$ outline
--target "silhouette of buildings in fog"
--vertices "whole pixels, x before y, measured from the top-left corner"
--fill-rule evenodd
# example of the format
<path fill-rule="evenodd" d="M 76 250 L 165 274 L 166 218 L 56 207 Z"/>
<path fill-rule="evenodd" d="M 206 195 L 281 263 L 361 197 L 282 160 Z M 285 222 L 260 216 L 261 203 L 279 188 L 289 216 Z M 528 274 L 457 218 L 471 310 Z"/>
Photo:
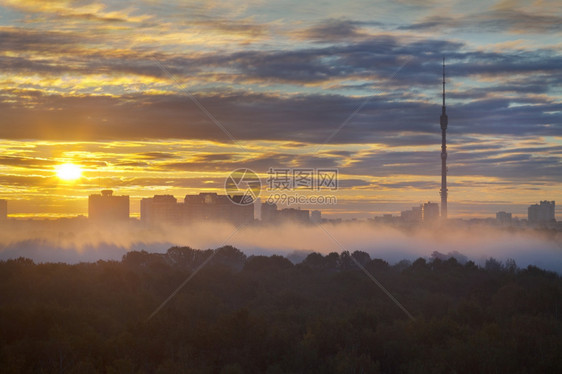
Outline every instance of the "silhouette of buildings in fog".
<path fill-rule="evenodd" d="M 224 221 L 232 223 L 236 225 L 248 223 L 254 221 L 254 204 L 249 204 L 241 205 L 243 195 L 228 196 L 215 193 L 201 193 L 197 195 L 186 195 L 184 199 L 182 214 L 183 222 L 190 223 L 204 221 Z"/>
<path fill-rule="evenodd" d="M 422 207 L 421 205 L 418 207 L 412 207 L 410 210 L 402 211 L 400 215 L 401 220 L 407 223 L 421 223 L 423 215 L 422 214 Z"/>
<path fill-rule="evenodd" d="M 503 211 L 497 212 L 495 218 L 448 219 L 448 223 L 453 223 L 482 224 L 494 226 L 501 226 L 514 228 L 518 227 L 523 228 L 527 227 L 553 229 L 562 230 L 562 222 L 557 222 L 555 215 L 555 201 L 542 201 L 538 204 L 535 204 L 528 207 L 528 219 L 521 219 L 512 216 L 512 213 Z M 431 224 L 439 222 L 440 218 L 439 209 L 439 204 L 428 202 L 401 212 L 399 217 L 391 214 L 385 214 L 374 218 L 374 222 L 403 226 L 412 226 L 422 224 Z"/>
<path fill-rule="evenodd" d="M 527 226 L 543 228 L 556 228 L 557 225 L 562 226 L 556 221 L 555 212 L 555 201 L 548 201 L 544 200 L 537 204 L 530 205 L 527 210 L 527 220 L 522 222 Z M 496 213 L 496 223 L 505 226 L 516 226 L 522 223 L 517 219 L 512 218 L 512 213 L 501 211 Z"/>
<path fill-rule="evenodd" d="M 254 221 L 254 204 L 241 204 L 242 195 L 227 196 L 214 193 L 201 193 L 192 195 L 186 195 L 183 202 L 179 202 L 173 195 L 156 195 L 150 198 L 143 198 L 140 202 L 140 222 L 148 226 L 169 225 L 179 225 L 210 221 L 223 221 L 237 225 L 250 223 Z M 115 196 L 111 190 L 103 190 L 101 194 L 94 194 L 89 196 L 89 208 L 88 215 L 91 221 L 102 223 L 106 222 L 127 221 L 129 217 L 129 196 Z M 312 218 L 309 210 L 289 208 L 278 210 L 276 204 L 266 203 L 261 206 L 261 220 L 265 223 L 277 223 L 289 221 L 300 223 L 321 222 L 321 211 L 313 211 Z"/>
<path fill-rule="evenodd" d="M 261 219 L 263 223 L 280 223 L 289 221 L 301 223 L 311 223 L 310 211 L 308 210 L 291 208 L 287 208 L 279 210 L 276 204 L 270 202 L 262 203 L 261 210 Z M 318 219 L 318 215 L 316 212 L 314 215 L 315 219 Z"/>
<path fill-rule="evenodd" d="M 534 225 L 547 225 L 551 224 L 556 223 L 555 216 L 555 201 L 540 201 L 540 204 L 535 204 L 528 207 L 528 220 L 529 224 Z"/>
<path fill-rule="evenodd" d="M 512 213 L 509 213 L 502 211 L 496 213 L 496 221 L 501 225 L 507 226 L 512 224 Z"/>
<path fill-rule="evenodd" d="M 173 195 L 156 195 L 150 198 L 143 198 L 140 202 L 140 222 L 147 226 L 189 224 L 208 221 L 225 221 L 236 225 L 254 222 L 254 204 L 243 205 L 235 203 L 243 196 L 230 196 L 213 193 L 201 193 L 187 196 L 180 203 Z M 528 219 L 514 218 L 510 212 L 500 211 L 496 213 L 495 218 L 477 218 L 448 220 L 453 223 L 482 224 L 515 228 L 562 229 L 562 222 L 557 222 L 555 215 L 555 201 L 545 201 L 528 206 Z M 130 218 L 129 206 L 130 202 L 129 196 L 114 195 L 112 190 L 104 190 L 99 194 L 90 195 L 88 201 L 88 221 L 82 215 L 71 219 L 99 223 L 129 222 Z M 278 209 L 277 205 L 272 203 L 262 203 L 261 208 L 261 221 L 265 224 L 276 224 L 290 221 L 298 223 L 331 223 L 335 224 L 345 221 L 340 218 L 336 219 L 324 219 L 320 210 L 309 211 L 305 209 L 293 208 Z M 399 216 L 385 214 L 370 220 L 379 223 L 406 226 L 433 224 L 440 221 L 439 203 L 428 202 L 401 212 Z M 17 221 L 22 219 L 8 218 L 7 211 L 8 201 L 0 198 L 0 222 Z M 71 220 L 70 217 L 58 220 Z"/>
<path fill-rule="evenodd" d="M 427 202 L 417 207 L 413 207 L 409 210 L 403 211 L 400 213 L 400 217 L 396 217 L 401 223 L 412 224 L 417 224 L 421 223 L 430 224 L 437 222 L 440 218 L 439 205 L 438 203 Z M 393 221 L 395 217 L 384 215 L 383 220 L 389 221 Z"/>
<path fill-rule="evenodd" d="M 123 222 L 127 222 L 129 219 L 129 196 L 114 196 L 112 190 L 104 190 L 99 194 L 94 194 L 89 196 L 88 205 L 88 216 L 91 221 L 100 223 Z"/>
<path fill-rule="evenodd" d="M 244 223 L 248 223 L 254 221 L 254 208 L 253 204 L 243 205 L 235 203 L 243 197 L 241 196 L 233 196 L 219 195 L 216 193 L 201 193 L 197 195 L 186 195 L 184 199 L 183 203 L 178 203 L 175 197 L 171 195 L 156 195 L 151 198 L 143 198 L 141 201 L 141 222 L 151 226 L 163 224 L 185 224 L 208 221 L 225 221 L 238 225 Z"/>
<path fill-rule="evenodd" d="M 440 216 L 439 211 L 439 204 L 437 203 L 428 202 L 423 204 L 422 209 L 422 213 L 423 217 L 422 219 L 424 223 L 433 223 L 438 221 Z"/>
<path fill-rule="evenodd" d="M 7 200 L 1 199 L 0 200 L 0 221 L 4 221 L 7 220 Z"/>
<path fill-rule="evenodd" d="M 215 193 L 200 193 L 196 195 L 186 195 L 182 204 L 178 202 L 172 195 L 156 195 L 151 198 L 142 198 L 141 203 L 141 222 L 150 226 L 165 224 L 188 224 L 209 221 L 223 221 L 237 225 L 245 223 L 250 223 L 255 220 L 253 204 L 239 204 L 243 196 L 235 196 L 219 195 Z M 322 222 L 321 212 L 317 210 L 311 212 L 305 209 L 295 208 L 278 209 L 277 204 L 266 202 L 261 205 L 261 221 L 265 224 L 275 224 L 287 222 L 292 222 L 305 224 L 313 222 L 318 223 Z"/>
<path fill-rule="evenodd" d="M 322 220 L 321 211 L 317 210 L 313 210 L 310 214 L 310 221 L 317 224 L 322 222 Z"/>
<path fill-rule="evenodd" d="M 177 222 L 180 220 L 181 214 L 180 204 L 177 203 L 177 199 L 171 195 L 156 195 L 152 198 L 143 198 L 140 203 L 140 213 L 142 222 L 148 225 L 153 225 L 164 222 Z"/>

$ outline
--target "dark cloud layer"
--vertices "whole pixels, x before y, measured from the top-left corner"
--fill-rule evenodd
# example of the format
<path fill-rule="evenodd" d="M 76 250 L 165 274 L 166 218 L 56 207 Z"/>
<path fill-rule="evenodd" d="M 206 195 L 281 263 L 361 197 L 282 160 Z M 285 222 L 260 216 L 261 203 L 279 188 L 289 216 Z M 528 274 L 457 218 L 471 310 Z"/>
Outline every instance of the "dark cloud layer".
<path fill-rule="evenodd" d="M 340 131 L 331 139 L 330 143 L 381 143 L 391 145 L 438 144 L 439 134 L 438 119 L 440 108 L 438 103 L 388 101 L 383 97 L 367 99 L 333 95 L 313 95 L 286 97 L 241 93 L 200 97 L 200 101 L 238 140 L 285 140 L 323 143 L 345 120 L 351 113 L 368 100 L 360 112 Z M 0 105 L 5 123 L 12 125 L 0 127 L 0 137 L 10 139 L 83 140 L 101 140 L 120 139 L 124 140 L 177 138 L 182 139 L 206 139 L 229 142 L 227 136 L 197 108 L 186 95 L 140 95 L 124 97 L 94 96 L 69 97 L 36 93 L 33 108 L 24 109 L 5 102 Z M 450 121 L 450 131 L 452 139 L 470 135 L 559 136 L 562 132 L 562 104 L 550 103 L 527 105 L 513 105 L 512 99 L 485 98 L 466 104 L 451 105 L 448 110 Z"/>
<path fill-rule="evenodd" d="M 437 140 L 439 107 L 438 93 L 441 55 L 446 54 L 449 60 L 448 72 L 452 82 L 481 76 L 496 77 L 495 86 L 450 92 L 449 97 L 459 101 L 449 104 L 452 134 L 556 136 L 560 134 L 562 121 L 561 104 L 544 95 L 562 83 L 562 56 L 555 50 L 518 51 L 501 53 L 470 50 L 462 43 L 422 38 L 406 42 L 392 35 L 373 36 L 357 38 L 359 23 L 348 20 L 328 20 L 307 30 L 303 35 L 308 38 L 341 34 L 347 42 L 327 46 L 278 50 L 252 50 L 230 53 L 204 53 L 191 56 L 181 55 L 136 53 L 132 51 L 85 50 L 84 46 L 102 42 L 81 34 L 31 31 L 19 28 L 0 29 L 0 48 L 6 51 L 43 53 L 41 60 L 3 55 L 0 62 L 8 73 L 62 74 L 66 72 L 118 74 L 122 73 L 168 79 L 168 71 L 180 80 L 187 76 L 215 69 L 230 72 L 226 75 L 239 82 L 276 83 L 307 85 L 326 83 L 341 79 L 366 79 L 372 81 L 371 91 L 375 94 L 384 89 L 383 95 L 360 98 L 337 92 L 323 94 L 315 93 L 286 96 L 235 91 L 207 93 L 198 96 L 201 103 L 239 140 L 286 140 L 321 143 L 357 108 L 364 105 L 351 122 L 330 141 L 337 143 L 381 143 L 389 145 L 432 144 Z M 129 94 L 117 96 L 49 94 L 29 89 L 24 94 L 7 89 L 0 92 L 0 105 L 5 123 L 14 124 L 0 128 L 0 136 L 9 139 L 99 140 L 114 139 L 158 139 L 165 138 L 229 140 L 181 91 L 181 87 L 173 87 L 179 94 Z M 517 83 L 506 83 L 496 79 L 500 76 L 510 77 L 519 73 L 528 76 Z M 425 96 L 411 96 L 414 91 L 429 88 L 437 96 L 428 101 Z M 366 94 L 364 84 L 357 87 Z M 540 79 L 545 74 L 548 83 Z"/>
<path fill-rule="evenodd" d="M 190 55 L 174 55 L 169 53 L 140 51 L 132 49 L 108 51 L 104 46 L 104 39 L 70 32 L 42 32 L 16 28 L 2 28 L 0 32 L 0 47 L 3 51 L 22 52 L 39 52 L 43 54 L 42 59 L 2 56 L 2 66 L 13 72 L 23 71 L 49 74 L 68 72 L 79 72 L 83 74 L 108 73 L 124 73 L 161 78 L 167 78 L 167 74 L 158 65 L 157 61 L 170 72 L 181 78 L 204 71 L 221 70 L 230 72 L 231 78 L 244 81 L 283 82 L 297 84 L 326 82 L 339 78 L 361 77 L 381 82 L 392 79 L 393 85 L 413 85 L 420 86 L 435 85 L 438 79 L 440 58 L 445 55 L 451 62 L 449 69 L 453 77 L 469 77 L 475 75 L 506 75 L 524 73 L 548 73 L 560 80 L 559 67 L 562 63 L 562 58 L 556 50 L 515 51 L 502 53 L 471 50 L 461 43 L 444 40 L 428 39 L 409 40 L 390 35 L 371 36 L 326 46 L 277 50 L 264 50 L 250 49 L 239 52 L 209 52 Z M 347 39 L 355 33 L 355 22 L 329 20 L 327 24 L 319 25 L 311 30 L 327 37 L 335 33 Z M 392 75 L 407 62 L 398 75 Z"/>

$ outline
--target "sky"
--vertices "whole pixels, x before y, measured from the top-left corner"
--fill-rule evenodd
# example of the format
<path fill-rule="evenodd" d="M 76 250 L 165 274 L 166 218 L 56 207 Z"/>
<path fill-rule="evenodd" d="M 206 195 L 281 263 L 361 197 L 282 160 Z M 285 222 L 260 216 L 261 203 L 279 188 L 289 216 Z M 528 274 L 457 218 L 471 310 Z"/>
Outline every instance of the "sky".
<path fill-rule="evenodd" d="M 203 192 L 224 193 L 224 182 L 232 170 L 249 167 L 265 181 L 269 168 L 338 169 L 337 204 L 301 206 L 321 210 L 327 217 L 364 218 L 384 214 L 395 214 L 426 201 L 440 202 L 440 133 L 442 57 L 446 58 L 447 79 L 449 218 L 492 217 L 500 209 L 525 219 L 528 206 L 542 200 L 558 200 L 557 217 L 561 217 L 562 191 L 562 3 L 558 1 L 314 1 L 160 1 L 0 0 L 0 198 L 7 199 L 11 217 L 49 217 L 87 215 L 87 196 L 108 188 L 131 199 L 131 215 L 138 215 L 140 198 L 170 193 L 181 201 L 185 195 Z M 70 182 L 57 177 L 57 166 L 70 162 L 82 167 L 82 177 Z M 261 198 L 266 200 L 269 191 L 262 190 Z M 293 191 L 302 194 L 326 193 Z"/>

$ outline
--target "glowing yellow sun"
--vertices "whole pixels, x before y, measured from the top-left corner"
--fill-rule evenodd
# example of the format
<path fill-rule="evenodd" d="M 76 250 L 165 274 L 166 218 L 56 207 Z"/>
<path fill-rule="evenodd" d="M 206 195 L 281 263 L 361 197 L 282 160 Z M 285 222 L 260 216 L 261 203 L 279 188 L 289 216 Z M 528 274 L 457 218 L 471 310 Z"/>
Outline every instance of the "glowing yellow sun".
<path fill-rule="evenodd" d="M 82 174 L 82 170 L 80 166 L 70 163 L 62 164 L 56 167 L 56 171 L 57 177 L 65 181 L 72 181 L 76 180 L 80 178 Z"/>

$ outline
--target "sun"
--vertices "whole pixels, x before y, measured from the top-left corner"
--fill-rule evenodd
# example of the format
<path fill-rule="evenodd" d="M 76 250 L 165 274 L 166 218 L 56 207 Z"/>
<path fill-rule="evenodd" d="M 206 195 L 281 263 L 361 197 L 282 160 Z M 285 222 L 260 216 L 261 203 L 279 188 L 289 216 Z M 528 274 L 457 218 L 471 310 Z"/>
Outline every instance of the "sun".
<path fill-rule="evenodd" d="M 67 163 L 59 165 L 55 168 L 56 172 L 58 178 L 65 181 L 72 181 L 76 180 L 80 178 L 82 174 L 82 170 L 80 166 L 71 163 Z"/>

